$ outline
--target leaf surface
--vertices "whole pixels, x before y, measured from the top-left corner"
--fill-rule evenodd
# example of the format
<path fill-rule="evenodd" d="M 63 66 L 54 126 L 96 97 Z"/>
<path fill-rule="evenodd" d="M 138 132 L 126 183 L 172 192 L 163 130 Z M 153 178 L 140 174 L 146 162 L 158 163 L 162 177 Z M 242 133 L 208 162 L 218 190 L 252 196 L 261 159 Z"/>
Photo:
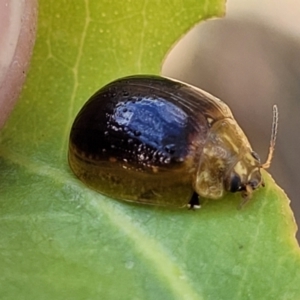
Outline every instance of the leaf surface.
<path fill-rule="evenodd" d="M 256 192 L 253 199 L 243 210 L 236 210 L 240 200 L 240 195 L 230 195 L 219 201 L 206 201 L 200 211 L 151 207 L 126 203 L 110 199 L 90 190 L 77 180 L 70 170 L 67 161 L 68 136 L 74 118 L 85 101 L 105 83 L 122 76 L 139 73 L 159 73 L 163 59 L 170 48 L 187 30 L 203 19 L 224 14 L 224 1 L 175 0 L 171 1 L 146 0 L 110 1 L 101 0 L 69 1 L 40 0 L 38 36 L 27 82 L 17 107 L 0 137 L 0 229 L 0 295 L 1 299 L 300 299 L 300 260 L 299 249 L 294 236 L 296 228 L 287 197 L 274 183 L 268 174 L 264 173 L 267 187 Z"/>

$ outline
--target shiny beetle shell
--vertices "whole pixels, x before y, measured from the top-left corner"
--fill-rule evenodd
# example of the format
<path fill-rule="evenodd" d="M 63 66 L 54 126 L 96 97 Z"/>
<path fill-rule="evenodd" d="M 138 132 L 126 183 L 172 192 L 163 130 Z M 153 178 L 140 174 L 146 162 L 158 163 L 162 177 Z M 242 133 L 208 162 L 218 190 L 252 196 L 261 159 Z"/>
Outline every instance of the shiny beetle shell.
<path fill-rule="evenodd" d="M 201 197 L 216 199 L 221 198 L 225 192 L 242 192 L 244 201 L 250 198 L 252 191 L 264 184 L 259 170 L 265 166 L 260 163 L 258 155 L 252 150 L 250 144 L 225 103 L 204 91 L 181 82 L 157 76 L 138 75 L 119 79 L 103 87 L 90 98 L 80 111 L 73 124 L 70 135 L 69 154 L 69 162 L 72 170 L 85 184 L 105 195 L 122 200 L 159 205 L 182 206 L 187 205 L 196 193 Z"/>

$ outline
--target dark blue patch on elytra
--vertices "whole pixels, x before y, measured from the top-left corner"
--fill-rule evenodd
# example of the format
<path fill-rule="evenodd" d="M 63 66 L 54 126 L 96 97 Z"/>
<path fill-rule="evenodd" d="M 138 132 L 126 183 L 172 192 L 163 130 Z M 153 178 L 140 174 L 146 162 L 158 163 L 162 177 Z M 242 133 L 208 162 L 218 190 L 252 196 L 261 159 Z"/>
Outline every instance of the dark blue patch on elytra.
<path fill-rule="evenodd" d="M 111 117 L 111 121 L 115 124 L 115 128 L 123 128 L 129 137 L 134 138 L 138 137 L 139 141 L 149 146 L 156 148 L 160 148 L 161 151 L 174 152 L 173 146 L 186 139 L 187 116 L 185 112 L 184 112 L 173 104 L 162 99 L 150 99 L 144 98 L 140 101 L 135 101 L 135 98 L 128 101 L 119 102 L 116 107 Z"/>

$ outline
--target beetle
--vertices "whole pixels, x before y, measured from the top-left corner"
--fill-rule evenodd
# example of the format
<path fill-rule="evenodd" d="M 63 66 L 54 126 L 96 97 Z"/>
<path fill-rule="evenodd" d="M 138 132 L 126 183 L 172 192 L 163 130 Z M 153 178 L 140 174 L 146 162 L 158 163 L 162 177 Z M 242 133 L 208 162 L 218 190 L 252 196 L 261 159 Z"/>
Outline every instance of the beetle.
<path fill-rule="evenodd" d="M 87 185 L 103 194 L 113 198 L 141 203 L 168 206 L 183 206 L 198 207 L 200 198 L 220 199 L 227 192 L 241 192 L 243 204 L 250 199 L 253 191 L 264 184 L 260 170 L 270 167 L 276 140 L 278 117 L 277 105 L 273 109 L 273 123 L 269 154 L 266 163 L 262 164 L 258 155 L 253 151 L 247 138 L 235 120 L 228 106 L 219 99 L 196 87 L 169 78 L 152 75 L 135 75 L 116 80 L 108 84 L 95 93 L 80 110 L 71 128 L 68 155 L 70 167 L 78 178 Z"/>

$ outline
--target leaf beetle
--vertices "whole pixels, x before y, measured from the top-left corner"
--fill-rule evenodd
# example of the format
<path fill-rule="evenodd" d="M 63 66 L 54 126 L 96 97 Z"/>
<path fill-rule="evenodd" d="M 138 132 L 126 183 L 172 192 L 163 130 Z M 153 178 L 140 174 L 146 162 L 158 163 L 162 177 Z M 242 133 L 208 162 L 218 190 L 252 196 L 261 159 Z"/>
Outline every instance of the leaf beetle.
<path fill-rule="evenodd" d="M 136 75 L 115 80 L 99 90 L 87 101 L 78 114 L 71 128 L 68 155 L 70 167 L 78 178 L 90 187 L 112 198 L 148 204 L 168 206 L 183 206 L 198 207 L 198 197 L 219 199 L 227 192 L 241 192 L 243 205 L 251 196 L 253 191 L 264 184 L 260 170 L 268 168 L 272 159 L 276 138 L 278 118 L 277 106 L 273 106 L 273 123 L 269 154 L 266 163 L 262 164 L 258 155 L 253 151 L 247 138 L 235 120 L 228 106 L 219 99 L 200 89 L 182 82 L 163 77 L 151 75 Z"/>

